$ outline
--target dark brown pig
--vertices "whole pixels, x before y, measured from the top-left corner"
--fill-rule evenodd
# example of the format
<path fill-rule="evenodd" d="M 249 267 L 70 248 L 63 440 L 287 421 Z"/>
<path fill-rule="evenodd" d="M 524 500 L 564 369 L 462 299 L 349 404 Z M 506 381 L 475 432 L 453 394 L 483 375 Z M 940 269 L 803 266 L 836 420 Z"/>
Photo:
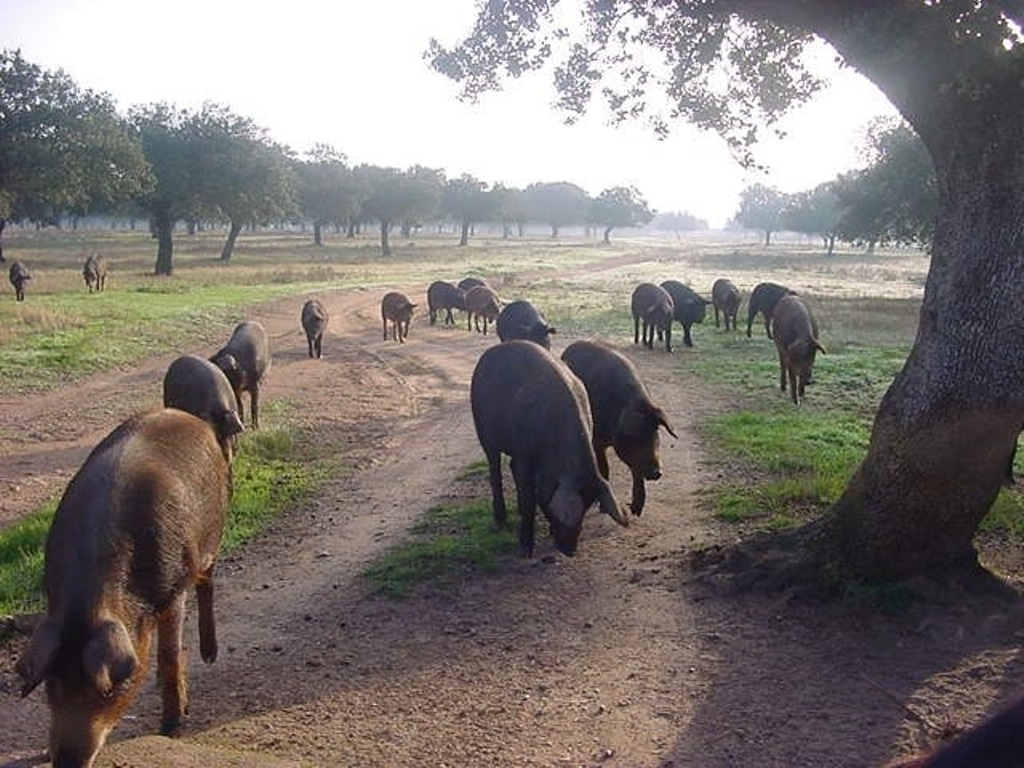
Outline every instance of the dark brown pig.
<path fill-rule="evenodd" d="M 796 405 L 804 395 L 806 383 L 811 383 L 816 352 L 826 353 L 825 348 L 818 342 L 818 328 L 815 318 L 809 309 L 799 297 L 791 295 L 780 299 L 775 306 L 773 314 L 773 335 L 778 354 L 780 366 L 780 389 L 785 393 L 787 377 L 789 381 L 792 401 Z"/>
<path fill-rule="evenodd" d="M 465 293 L 466 293 L 474 287 L 479 286 L 483 286 L 488 287 L 488 284 L 483 279 L 471 276 L 467 276 L 458 282 L 457 287 Z"/>
<path fill-rule="evenodd" d="M 623 525 L 628 524 L 607 482 L 599 475 L 591 437 L 589 406 L 584 386 L 564 365 L 539 345 L 523 340 L 511 340 L 488 348 L 480 357 L 471 380 L 471 407 L 477 435 L 488 461 L 494 519 L 502 527 L 507 518 L 502 481 L 501 453 L 510 456 L 520 517 L 519 541 L 524 554 L 532 557 L 535 541 L 534 525 L 536 508 L 539 504 L 550 525 L 556 548 L 567 555 L 575 554 L 585 512 L 596 500 L 601 510 Z"/>
<path fill-rule="evenodd" d="M 108 269 L 106 257 L 101 254 L 95 253 L 89 256 L 86 260 L 83 267 L 83 277 L 87 286 L 88 292 L 102 292 L 105 288 L 105 283 L 107 276 Z"/>
<path fill-rule="evenodd" d="M 1011 706 L 960 735 L 951 742 L 936 749 L 932 754 L 896 764 L 891 768 L 1020 768 L 1024 763 L 1024 699 L 1018 699 Z"/>
<path fill-rule="evenodd" d="M 562 359 L 585 386 L 589 398 L 593 422 L 593 444 L 600 473 L 605 479 L 609 478 L 607 451 L 610 446 L 630 470 L 632 479 L 632 498 L 630 507 L 633 514 L 639 516 L 643 509 L 646 497 L 645 480 L 658 480 L 662 474 L 659 453 L 659 427 L 664 427 L 672 437 L 676 436 L 662 409 L 654 405 L 633 364 L 625 357 L 609 347 L 589 341 L 575 341 L 564 350 Z"/>
<path fill-rule="evenodd" d="M 258 321 L 243 321 L 237 325 L 226 345 L 209 359 L 224 372 L 228 379 L 236 396 L 239 416 L 244 422 L 244 410 L 242 402 L 242 392 L 250 393 L 251 423 L 254 428 L 259 428 L 259 391 L 260 383 L 271 362 L 268 337 L 263 326 Z"/>
<path fill-rule="evenodd" d="M 15 290 L 16 297 L 16 301 L 24 301 L 25 297 L 25 288 L 27 284 L 32 278 L 31 274 L 27 267 L 20 261 L 17 260 L 12 262 L 9 268 L 9 280 Z"/>
<path fill-rule="evenodd" d="M 448 282 L 438 280 L 431 283 L 427 291 L 427 298 L 429 317 L 429 322 L 432 326 L 436 323 L 437 313 L 444 310 L 445 314 L 444 321 L 445 325 L 455 324 L 452 309 L 465 310 L 465 291 Z"/>
<path fill-rule="evenodd" d="M 752 326 L 755 318 L 759 311 L 763 315 L 765 332 L 768 338 L 772 339 L 771 322 L 775 306 L 782 297 L 788 295 L 796 295 L 795 291 L 776 283 L 768 282 L 763 282 L 756 285 L 750 295 L 748 306 L 747 338 L 752 336 Z"/>
<path fill-rule="evenodd" d="M 496 323 L 496 332 L 501 340 L 522 339 L 534 342 L 550 350 L 550 336 L 556 332 L 555 328 L 549 325 L 537 308 L 530 301 L 516 300 L 505 306 L 499 314 Z"/>
<path fill-rule="evenodd" d="M 693 325 L 704 321 L 706 314 L 706 306 L 711 302 L 698 294 L 688 286 L 676 280 L 666 280 L 659 285 L 671 296 L 673 303 L 673 318 L 680 323 L 684 332 L 684 346 L 693 347 L 691 329 Z"/>
<path fill-rule="evenodd" d="M 713 283 L 712 290 L 712 301 L 716 327 L 720 327 L 719 319 L 720 310 L 724 319 L 725 329 L 734 331 L 738 328 L 737 321 L 737 316 L 741 301 L 741 294 L 738 288 L 728 279 L 720 278 Z"/>
<path fill-rule="evenodd" d="M 671 352 L 671 330 L 674 314 L 674 305 L 671 297 L 665 289 L 652 283 L 642 283 L 634 289 L 631 298 L 631 308 L 634 324 L 634 344 L 639 343 L 641 338 L 641 322 L 643 345 L 652 350 L 656 331 L 664 335 L 666 350 Z"/>
<path fill-rule="evenodd" d="M 489 323 L 496 321 L 501 309 L 500 299 L 495 291 L 484 285 L 479 285 L 471 288 L 465 295 L 465 304 L 467 315 L 467 330 L 472 330 L 475 323 L 476 330 L 486 335 Z M 482 330 L 480 322 L 482 318 L 483 322 Z"/>
<path fill-rule="evenodd" d="M 383 340 L 388 341 L 388 334 L 389 322 L 391 327 L 391 338 L 403 344 L 408 334 L 415 304 L 411 302 L 407 296 L 399 292 L 388 292 L 383 298 L 381 304 L 381 313 L 383 324 Z"/>
<path fill-rule="evenodd" d="M 237 400 L 231 385 L 223 371 L 211 362 L 198 356 L 184 355 L 172 362 L 163 378 L 163 403 L 165 407 L 180 409 L 200 418 L 212 426 L 228 462 L 232 460 L 237 441 L 237 435 L 243 431 L 242 421 L 237 411 Z"/>
<path fill-rule="evenodd" d="M 45 544 L 44 584 L 48 609 L 15 667 L 23 682 L 23 697 L 44 682 L 51 715 L 49 742 L 51 763 L 58 768 L 87 768 L 131 702 L 145 677 L 155 629 L 157 636 L 157 673 L 162 696 L 161 734 L 177 735 L 188 707 L 182 639 L 187 589 L 196 587 L 200 657 L 209 664 L 217 658 L 212 579 L 229 499 L 229 467 L 211 427 L 199 418 L 176 409 L 161 409 L 134 416 L 115 429 L 94 449 L 68 485 L 56 511 Z"/>
<path fill-rule="evenodd" d="M 325 306 L 317 299 L 311 299 L 305 302 L 301 311 L 301 324 L 307 339 L 309 357 L 318 359 L 322 357 L 323 338 L 329 322 L 329 313 Z"/>

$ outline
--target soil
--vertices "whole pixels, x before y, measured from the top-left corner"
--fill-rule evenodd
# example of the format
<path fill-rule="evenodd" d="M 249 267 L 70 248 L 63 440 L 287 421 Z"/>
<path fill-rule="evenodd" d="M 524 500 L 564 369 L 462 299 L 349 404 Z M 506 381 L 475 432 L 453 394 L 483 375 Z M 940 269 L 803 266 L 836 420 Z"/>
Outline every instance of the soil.
<path fill-rule="evenodd" d="M 824 606 L 791 599 L 786 593 L 731 593 L 693 572 L 691 554 L 741 538 L 744 532 L 712 518 L 701 491 L 723 481 L 727 467 L 707 461 L 694 428 L 700 417 L 729 405 L 679 368 L 693 350 L 642 352 L 626 339 L 613 340 L 637 365 L 680 436 L 662 438 L 663 478 L 649 486 L 646 511 L 625 530 L 594 512 L 588 517 L 577 557 L 565 558 L 540 534 L 534 558 L 512 558 L 496 574 L 473 575 L 452 588 L 424 589 L 401 601 L 374 595 L 360 573 L 367 564 L 404 537 L 421 512 L 436 503 L 488 497 L 485 482 L 463 470 L 482 458 L 468 409 L 468 382 L 477 357 L 496 338 L 415 320 L 407 344 L 382 340 L 377 290 L 318 293 L 332 314 L 323 359 L 309 360 L 297 318 L 304 296 L 260 307 L 250 314 L 268 327 L 274 358 L 264 389 L 264 428 L 286 418 L 310 445 L 336 454 L 343 468 L 307 502 L 285 513 L 264 536 L 219 564 L 217 604 L 221 657 L 209 667 L 190 654 L 191 714 L 180 740 L 156 738 L 160 704 L 151 678 L 97 760 L 99 766 L 205 765 L 746 767 L 750 766 L 873 766 L 920 751 L 1005 705 L 1021 691 L 1024 663 L 1019 650 L 1024 614 L 1018 601 L 934 600 L 889 614 L 861 607 L 856 600 Z M 127 370 L 103 374 L 38 398 L 0 395 L 0 526 L 58 494 L 98 440 L 130 412 L 159 402 L 162 373 L 178 349 Z M 13 664 L 26 639 L 18 634 L 0 649 L 0 764 L 31 767 L 43 762 L 48 718 L 42 690 L 20 700 Z M 629 477 L 614 459 L 612 482 L 620 499 L 628 499 Z M 573 339 L 555 336 L 555 353 Z M 195 628 L 189 625 L 185 642 L 194 647 Z"/>

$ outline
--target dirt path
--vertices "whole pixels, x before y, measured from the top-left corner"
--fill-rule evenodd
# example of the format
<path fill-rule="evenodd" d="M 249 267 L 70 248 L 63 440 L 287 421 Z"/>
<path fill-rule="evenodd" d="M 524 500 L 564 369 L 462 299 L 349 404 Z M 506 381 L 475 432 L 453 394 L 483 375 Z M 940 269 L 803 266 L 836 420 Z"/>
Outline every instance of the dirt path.
<path fill-rule="evenodd" d="M 192 712 L 184 737 L 156 759 L 152 742 L 132 738 L 156 731 L 160 705 L 150 682 L 98 761 L 101 766 L 228 764 L 205 750 L 240 750 L 311 766 L 875 766 L 915 742 L 932 738 L 901 704 L 911 702 L 930 722 L 941 723 L 949 701 L 971 699 L 954 723 L 973 720 L 990 701 L 1012 694 L 1024 671 L 1015 646 L 1020 617 L 991 612 L 979 629 L 976 614 L 949 613 L 893 619 L 825 613 L 763 598 L 725 598 L 692 581 L 685 554 L 727 536 L 699 507 L 699 492 L 709 482 L 692 425 L 713 401 L 677 370 L 690 351 L 645 354 L 615 340 L 634 359 L 680 437 L 663 441 L 664 478 L 651 486 L 645 515 L 627 530 L 596 514 L 588 517 L 577 558 L 562 558 L 543 537 L 533 560 L 517 560 L 497 575 L 471 579 L 452 592 L 392 601 L 367 595 L 359 572 L 435 501 L 487 495 L 480 480 L 458 480 L 463 468 L 481 458 L 467 406 L 469 378 L 476 358 L 495 338 L 416 323 L 407 345 L 382 342 L 376 293 L 353 291 L 322 295 L 333 314 L 323 360 L 308 360 L 298 325 L 299 298 L 263 308 L 255 316 L 267 325 L 275 356 L 264 397 L 313 444 L 338 453 L 345 468 L 313 501 L 283 517 L 265 537 L 219 566 L 218 631 L 226 651 L 215 665 L 190 664 Z M 1 511 L 13 517 L 62 487 L 95 442 L 134 408 L 159 401 L 159 378 L 176 351 L 128 373 L 103 375 L 75 388 L 75 401 L 91 407 L 69 409 L 67 392 L 23 402 L 0 399 Z M 41 692 L 19 701 L 11 668 L 18 643 L 0 664 L 0 763 L 11 766 L 38 765 L 48 717 Z M 621 499 L 628 496 L 628 479 L 616 464 L 611 481 Z M 557 337 L 556 354 L 572 339 Z"/>

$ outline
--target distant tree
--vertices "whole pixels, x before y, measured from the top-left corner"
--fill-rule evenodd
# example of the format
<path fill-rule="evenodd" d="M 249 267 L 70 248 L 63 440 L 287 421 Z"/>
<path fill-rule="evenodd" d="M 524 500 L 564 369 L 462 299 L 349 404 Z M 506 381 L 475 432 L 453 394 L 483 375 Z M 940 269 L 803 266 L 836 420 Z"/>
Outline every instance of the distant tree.
<path fill-rule="evenodd" d="M 285 149 L 270 140 L 265 130 L 256 126 L 251 119 L 233 114 L 226 106 L 206 102 L 200 110 L 188 116 L 183 127 L 190 138 L 192 150 L 191 158 L 196 170 L 193 178 L 204 185 L 200 195 L 208 207 L 213 205 L 216 218 L 226 218 L 229 223 L 229 232 L 220 255 L 221 261 L 230 261 L 237 238 L 245 225 L 284 219 L 297 210 L 295 177 L 291 161 Z"/>
<path fill-rule="evenodd" d="M 652 229 L 662 231 L 675 233 L 678 238 L 680 233 L 708 229 L 708 222 L 687 212 L 660 212 L 655 215 L 651 224 Z"/>
<path fill-rule="evenodd" d="M 821 237 L 828 254 L 832 256 L 837 236 L 837 228 L 842 214 L 840 200 L 834 189 L 834 182 L 826 182 L 808 191 L 797 193 L 787 196 L 782 215 L 782 223 L 785 230 Z"/>
<path fill-rule="evenodd" d="M 518 236 L 522 236 L 528 219 L 529 213 L 525 192 L 521 189 L 506 187 L 500 184 L 495 184 L 492 188 L 491 193 L 495 214 L 502 227 L 502 237 L 508 239 L 514 229 Z"/>
<path fill-rule="evenodd" d="M 926 246 L 930 245 L 939 208 L 939 198 L 933 162 L 925 146 L 908 125 L 881 121 L 874 124 L 870 132 L 867 150 L 868 167 L 845 174 L 838 179 L 835 189 L 843 208 L 839 229 L 844 239 L 867 244 L 871 248 L 877 243 L 908 244 Z"/>
<path fill-rule="evenodd" d="M 150 227 L 157 242 L 156 275 L 170 275 L 173 271 L 173 229 L 179 220 L 195 219 L 204 206 L 200 193 L 203 188 L 202 171 L 193 154 L 194 145 L 193 138 L 188 132 L 189 113 L 165 103 L 135 106 L 130 110 L 129 117 L 139 134 L 143 151 L 152 169 L 155 183 L 151 189 L 137 197 L 138 204 L 150 216 Z"/>
<path fill-rule="evenodd" d="M 735 216 L 735 220 L 745 228 L 764 231 L 764 245 L 771 245 L 771 234 L 783 228 L 783 211 L 786 205 L 786 196 L 779 191 L 761 184 L 755 184 L 748 187 L 741 192 L 740 206 Z"/>
<path fill-rule="evenodd" d="M 48 71 L 26 61 L 19 51 L 1 50 L 0 55 L 0 233 L 7 220 L 51 221 L 68 212 L 78 215 L 109 210 L 152 185 L 152 177 L 139 142 L 130 125 L 118 115 L 109 96 L 80 88 L 64 71 Z"/>
<path fill-rule="evenodd" d="M 404 203 L 404 209 L 400 218 L 403 237 L 410 237 L 413 229 L 433 219 L 439 215 L 446 182 L 445 175 L 442 170 L 416 165 L 405 171 L 401 187 Z"/>
<path fill-rule="evenodd" d="M 528 186 L 524 192 L 530 220 L 550 225 L 552 238 L 557 238 L 562 227 L 585 223 L 589 210 L 590 198 L 583 189 L 569 182 L 556 182 L 552 183 L 535 183 Z"/>
<path fill-rule="evenodd" d="M 458 178 L 448 180 L 445 185 L 441 210 L 448 216 L 460 224 L 460 246 L 467 246 L 471 226 L 495 215 L 497 199 L 491 194 L 486 183 L 468 174 L 464 174 Z"/>
<path fill-rule="evenodd" d="M 323 245 L 323 229 L 332 224 L 338 227 L 346 227 L 352 237 L 355 222 L 360 216 L 362 205 L 367 193 L 367 185 L 361 174 L 347 167 L 345 155 L 329 145 L 317 144 L 296 167 L 299 183 L 299 203 L 302 213 L 312 221 L 314 246 Z"/>
<path fill-rule="evenodd" d="M 603 243 L 609 243 L 611 231 L 616 228 L 642 226 L 652 221 L 653 213 L 639 191 L 634 187 L 619 186 L 606 189 L 591 201 L 589 217 L 590 222 L 603 228 Z"/>

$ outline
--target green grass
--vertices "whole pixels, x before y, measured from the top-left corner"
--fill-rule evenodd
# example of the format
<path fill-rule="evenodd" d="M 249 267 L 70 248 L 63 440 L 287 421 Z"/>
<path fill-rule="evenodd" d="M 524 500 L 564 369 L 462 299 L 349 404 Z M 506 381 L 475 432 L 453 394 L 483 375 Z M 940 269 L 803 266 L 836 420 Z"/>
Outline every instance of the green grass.
<path fill-rule="evenodd" d="M 397 599 L 408 597 L 417 587 L 427 586 L 446 590 L 475 575 L 496 571 L 503 559 L 516 553 L 517 544 L 511 529 L 498 530 L 493 521 L 488 500 L 455 507 L 434 507 L 426 511 L 420 521 L 412 528 L 410 538 L 391 549 L 365 570 L 363 574 L 375 592 Z"/>
<path fill-rule="evenodd" d="M 297 449 L 288 432 L 281 430 L 262 430 L 245 434 L 233 465 L 234 490 L 221 546 L 221 554 L 232 553 L 260 534 L 270 522 L 284 510 L 305 498 L 315 488 L 321 472 L 317 465 L 296 458 Z M 56 500 L 20 520 L 0 534 L 0 615 L 41 611 L 45 608 L 42 584 L 44 543 L 56 508 Z"/>

